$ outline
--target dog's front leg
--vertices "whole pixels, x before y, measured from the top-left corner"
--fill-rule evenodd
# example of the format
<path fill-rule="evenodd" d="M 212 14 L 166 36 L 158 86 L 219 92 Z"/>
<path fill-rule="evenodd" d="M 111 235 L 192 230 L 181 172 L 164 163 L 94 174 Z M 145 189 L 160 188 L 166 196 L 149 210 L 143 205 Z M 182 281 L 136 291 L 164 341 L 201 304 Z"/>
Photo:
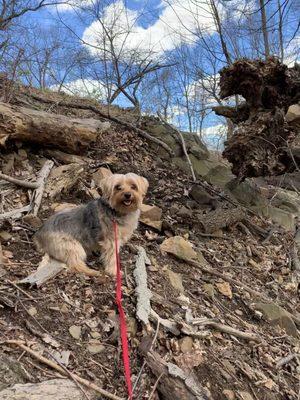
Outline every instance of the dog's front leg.
<path fill-rule="evenodd" d="M 115 245 L 113 241 L 108 240 L 101 243 L 100 242 L 101 254 L 101 259 L 103 263 L 105 269 L 105 273 L 109 274 L 107 275 L 115 276 L 117 271 L 116 262 Z M 118 252 L 120 247 L 121 246 L 118 246 Z"/>

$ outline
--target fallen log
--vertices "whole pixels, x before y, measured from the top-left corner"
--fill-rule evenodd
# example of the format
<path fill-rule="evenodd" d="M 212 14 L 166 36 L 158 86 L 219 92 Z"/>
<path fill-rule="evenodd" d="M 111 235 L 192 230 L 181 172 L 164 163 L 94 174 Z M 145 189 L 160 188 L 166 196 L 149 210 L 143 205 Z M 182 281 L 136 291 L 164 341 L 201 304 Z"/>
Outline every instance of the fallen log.
<path fill-rule="evenodd" d="M 152 342 L 150 338 L 145 338 L 141 343 L 139 347 L 140 350 L 145 357 L 147 363 L 153 373 L 157 378 L 160 377 L 157 387 L 158 390 L 164 400 L 209 400 L 209 399 L 197 378 L 192 372 L 186 372 L 173 363 L 169 363 L 162 359 L 158 353 L 152 350 L 149 350 Z"/>
<path fill-rule="evenodd" d="M 227 209 L 220 208 L 212 211 L 206 214 L 200 219 L 199 218 L 199 223 L 203 231 L 208 234 L 213 233 L 221 229 L 225 228 L 243 220 L 246 218 L 246 212 L 243 208 L 239 207 L 236 207 Z"/>
<path fill-rule="evenodd" d="M 107 123 L 104 123 L 98 120 L 90 118 L 87 119 L 73 118 L 48 112 L 39 111 L 23 107 L 15 106 L 0 102 L 0 144 L 4 145 L 7 140 L 17 140 L 23 142 L 30 142 L 39 144 L 48 147 L 55 147 L 67 151 L 78 153 L 89 146 L 93 142 L 97 139 L 98 134 L 108 127 Z"/>

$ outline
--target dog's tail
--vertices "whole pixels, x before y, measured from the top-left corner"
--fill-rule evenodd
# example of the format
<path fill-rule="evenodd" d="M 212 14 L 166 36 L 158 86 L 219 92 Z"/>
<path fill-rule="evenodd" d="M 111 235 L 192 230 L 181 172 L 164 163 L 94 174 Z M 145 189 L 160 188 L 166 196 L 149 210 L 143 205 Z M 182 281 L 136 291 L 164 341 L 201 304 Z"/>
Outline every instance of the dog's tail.
<path fill-rule="evenodd" d="M 89 276 L 100 276 L 101 272 L 89 268 L 83 260 L 76 253 L 69 255 L 69 256 L 66 263 L 69 269 L 74 272 L 82 273 Z"/>

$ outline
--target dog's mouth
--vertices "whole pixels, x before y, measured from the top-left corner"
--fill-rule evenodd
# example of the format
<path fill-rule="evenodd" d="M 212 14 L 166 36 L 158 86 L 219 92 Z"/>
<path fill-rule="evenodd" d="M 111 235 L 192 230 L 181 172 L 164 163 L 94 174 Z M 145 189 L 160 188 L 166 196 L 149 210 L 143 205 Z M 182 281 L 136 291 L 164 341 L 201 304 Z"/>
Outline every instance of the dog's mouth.
<path fill-rule="evenodd" d="M 124 200 L 122 201 L 123 205 L 125 205 L 127 207 L 131 206 L 133 202 L 133 200 L 131 199 L 127 199 L 129 200 Z"/>

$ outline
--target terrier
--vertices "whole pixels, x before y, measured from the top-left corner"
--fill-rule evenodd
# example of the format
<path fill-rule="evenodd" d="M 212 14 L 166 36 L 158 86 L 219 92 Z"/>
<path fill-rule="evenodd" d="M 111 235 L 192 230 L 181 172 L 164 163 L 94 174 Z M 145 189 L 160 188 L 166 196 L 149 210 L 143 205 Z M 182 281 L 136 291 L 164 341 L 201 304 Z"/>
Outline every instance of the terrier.
<path fill-rule="evenodd" d="M 86 264 L 87 255 L 94 251 L 100 251 L 102 261 L 106 274 L 116 276 L 115 243 L 113 220 L 118 224 L 118 244 L 119 248 L 129 240 L 137 227 L 142 203 L 149 186 L 147 179 L 132 173 L 125 174 L 114 174 L 103 179 L 101 183 L 102 197 L 85 205 L 59 212 L 48 219 L 36 234 L 34 240 L 38 250 L 45 252 L 51 257 L 66 264 L 70 270 L 92 276 L 100 276 L 101 272 L 89 268 Z"/>

